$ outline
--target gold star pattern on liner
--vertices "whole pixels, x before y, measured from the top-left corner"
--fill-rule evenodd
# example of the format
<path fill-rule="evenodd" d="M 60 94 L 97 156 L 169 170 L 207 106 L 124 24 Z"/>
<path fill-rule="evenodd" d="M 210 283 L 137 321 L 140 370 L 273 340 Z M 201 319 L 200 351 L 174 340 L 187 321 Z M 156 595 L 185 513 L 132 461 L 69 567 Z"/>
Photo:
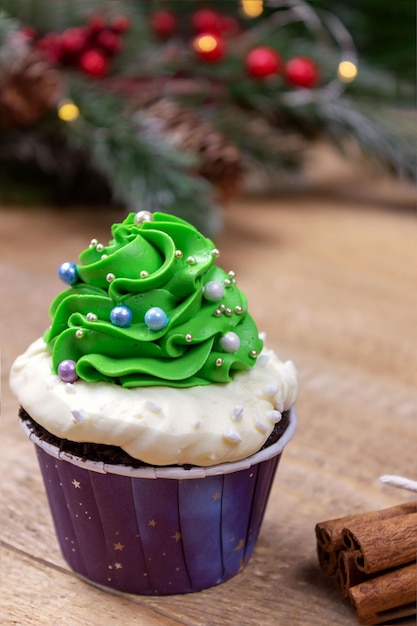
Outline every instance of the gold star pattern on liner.
<path fill-rule="evenodd" d="M 180 540 L 182 536 L 180 532 L 178 531 L 176 531 L 174 535 L 171 536 L 172 539 L 175 539 L 176 542 L 180 541 Z"/>
<path fill-rule="evenodd" d="M 118 542 L 113 544 L 114 548 L 114 550 L 118 550 L 121 551 L 123 550 L 125 546 L 120 542 Z"/>
<path fill-rule="evenodd" d="M 118 570 L 123 568 L 122 564 L 118 562 L 115 562 L 114 566 L 116 567 L 114 568 Z"/>
<path fill-rule="evenodd" d="M 71 484 L 73 484 L 75 488 L 79 488 L 80 490 L 80 482 L 78 481 L 74 478 Z"/>
<path fill-rule="evenodd" d="M 214 501 L 215 499 L 215 501 L 219 499 L 221 496 L 220 492 L 215 492 L 213 496 L 212 497 Z"/>
<path fill-rule="evenodd" d="M 234 551 L 239 551 L 243 549 L 244 547 L 244 541 L 245 540 L 241 539 L 238 544 L 234 549 Z"/>
<path fill-rule="evenodd" d="M 156 521 L 154 519 L 150 519 L 152 520 L 149 520 L 148 525 L 154 527 L 156 526 Z"/>

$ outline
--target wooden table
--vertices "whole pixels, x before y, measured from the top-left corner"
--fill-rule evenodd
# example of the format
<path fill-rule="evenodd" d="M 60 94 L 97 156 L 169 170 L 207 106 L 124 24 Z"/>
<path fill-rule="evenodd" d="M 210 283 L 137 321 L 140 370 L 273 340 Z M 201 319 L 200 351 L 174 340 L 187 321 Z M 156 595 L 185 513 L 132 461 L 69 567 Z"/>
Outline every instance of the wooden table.
<path fill-rule="evenodd" d="M 324 176 L 303 193 L 272 200 L 247 200 L 235 203 L 226 211 L 224 232 L 217 240 L 223 268 L 236 270 L 239 285 L 248 295 L 252 313 L 281 359 L 292 358 L 298 367 L 301 389 L 298 403 L 299 429 L 284 453 L 254 556 L 244 571 L 224 585 L 187 596 L 141 597 L 106 593 L 77 579 L 64 563 L 57 546 L 33 449 L 23 434 L 16 418 L 17 404 L 7 388 L 8 370 L 13 359 L 48 326 L 47 312 L 50 301 L 62 286 L 56 277 L 56 267 L 65 260 L 75 260 L 91 239 L 109 240 L 109 224 L 123 216 L 115 210 L 3 207 L 0 211 L 0 266 L 2 338 L 2 408 L 0 469 L 2 480 L 2 504 L 0 508 L 1 558 L 0 620 L 1 624 L 94 626 L 106 623 L 147 626 L 298 625 L 349 625 L 358 623 L 348 603 L 339 599 L 332 580 L 324 577 L 317 566 L 314 531 L 315 522 L 347 514 L 387 507 L 413 498 L 411 493 L 381 484 L 378 478 L 385 473 L 404 475 L 416 479 L 416 372 L 417 236 L 414 192 L 384 180 L 364 179 L 357 170 L 339 178 Z"/>

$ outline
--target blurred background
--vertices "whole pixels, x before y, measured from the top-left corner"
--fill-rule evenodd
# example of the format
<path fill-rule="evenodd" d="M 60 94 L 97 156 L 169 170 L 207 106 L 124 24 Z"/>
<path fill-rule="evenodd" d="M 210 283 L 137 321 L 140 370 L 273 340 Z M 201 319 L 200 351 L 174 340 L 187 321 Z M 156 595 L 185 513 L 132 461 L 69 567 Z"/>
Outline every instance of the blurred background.
<path fill-rule="evenodd" d="M 62 206 L 115 204 L 123 211 L 159 209 L 179 215 L 211 235 L 222 230 L 222 209 L 237 196 L 252 194 L 272 196 L 308 184 L 306 173 L 312 158 L 317 159 L 317 146 L 329 146 L 349 161 L 363 160 L 365 167 L 415 184 L 416 6 L 411 0 L 333 0 L 230 0 L 220 1 L 192 0 L 175 1 L 125 0 L 0 0 L 0 199 L 3 204 L 58 203 Z"/>

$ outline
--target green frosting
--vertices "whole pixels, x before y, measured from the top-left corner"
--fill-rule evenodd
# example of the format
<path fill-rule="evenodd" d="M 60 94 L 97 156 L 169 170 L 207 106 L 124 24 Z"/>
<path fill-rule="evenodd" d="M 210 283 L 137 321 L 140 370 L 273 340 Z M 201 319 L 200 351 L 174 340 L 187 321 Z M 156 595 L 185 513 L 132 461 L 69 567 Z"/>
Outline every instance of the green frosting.
<path fill-rule="evenodd" d="M 191 225 L 176 217 L 160 213 L 149 214 L 151 221 L 140 221 L 132 212 L 122 223 L 113 225 L 111 240 L 106 247 L 94 241 L 80 256 L 80 264 L 76 266 L 76 283 L 58 295 L 51 306 L 52 325 L 43 336 L 52 354 L 53 368 L 57 374 L 60 362 L 68 359 L 76 362 L 76 373 L 79 378 L 92 382 L 101 381 L 113 382 L 125 387 L 156 386 L 188 387 L 230 381 L 235 370 L 246 370 L 253 366 L 262 346 L 255 323 L 247 311 L 246 297 L 237 287 L 234 277 L 215 265 L 217 255 L 213 242 L 202 235 Z M 162 329 L 152 330 L 145 322 L 146 311 L 157 306 L 167 314 L 168 322 Z M 111 312 L 118 304 L 129 308 L 132 318 L 128 326 L 120 326 L 111 321 Z M 206 285 L 212 282 L 225 293 L 214 301 Z M 226 352 L 224 336 L 230 332 L 226 340 Z"/>

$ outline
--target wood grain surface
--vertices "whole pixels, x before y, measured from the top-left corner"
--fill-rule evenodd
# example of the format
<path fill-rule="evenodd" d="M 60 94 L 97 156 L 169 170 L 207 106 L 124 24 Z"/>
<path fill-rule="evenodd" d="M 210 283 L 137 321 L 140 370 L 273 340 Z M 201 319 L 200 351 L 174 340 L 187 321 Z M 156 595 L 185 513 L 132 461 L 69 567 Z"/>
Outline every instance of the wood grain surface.
<path fill-rule="evenodd" d="M 276 477 L 255 554 L 244 571 L 223 585 L 187 596 L 145 597 L 106 593 L 78 579 L 66 565 L 58 549 L 34 452 L 18 425 L 16 401 L 8 391 L 8 370 L 13 359 L 47 328 L 49 303 L 61 288 L 55 268 L 66 259 L 75 261 L 93 236 L 108 241 L 110 224 L 124 217 L 114 209 L 90 209 L 1 207 L 0 212 L 0 295 L 2 364 L 2 412 L 0 440 L 1 503 L 0 530 L 2 543 L 0 589 L 0 624 L 94 626 L 109 622 L 120 625 L 154 626 L 349 625 L 358 623 L 348 602 L 339 598 L 332 580 L 324 577 L 318 568 L 314 532 L 316 522 L 339 516 L 391 506 L 411 499 L 411 493 L 381 484 L 378 477 L 386 473 L 403 475 L 416 479 L 417 407 L 416 385 L 417 357 L 417 235 L 414 191 L 382 179 L 369 179 L 354 171 L 339 177 L 326 172 L 307 191 L 272 200 L 249 199 L 233 203 L 226 211 L 224 232 L 216 239 L 224 269 L 236 271 L 239 287 L 247 293 L 252 314 L 281 358 L 294 360 L 300 376 L 299 429 L 286 449 Z M 401 624 L 416 623 L 412 617 Z"/>

